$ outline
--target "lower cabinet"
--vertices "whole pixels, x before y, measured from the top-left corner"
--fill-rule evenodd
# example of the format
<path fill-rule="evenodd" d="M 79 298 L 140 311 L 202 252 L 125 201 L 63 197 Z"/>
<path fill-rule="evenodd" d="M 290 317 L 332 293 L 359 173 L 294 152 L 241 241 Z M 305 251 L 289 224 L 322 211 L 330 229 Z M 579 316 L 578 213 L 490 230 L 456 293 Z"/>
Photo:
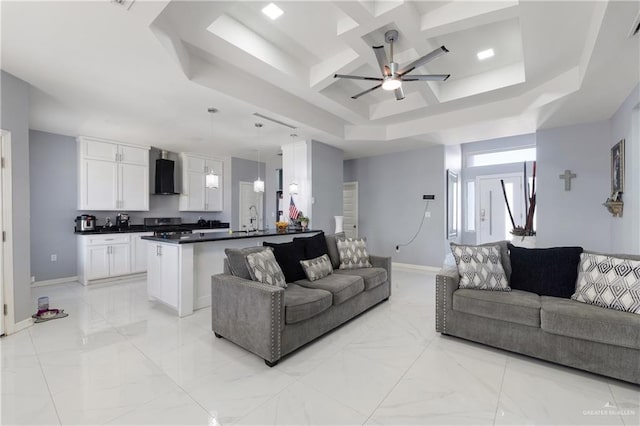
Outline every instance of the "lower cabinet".
<path fill-rule="evenodd" d="M 107 278 L 116 277 L 146 272 L 146 241 L 140 238 L 153 233 L 128 233 L 126 234 L 104 234 L 82 235 L 78 236 L 78 252 L 79 256 L 78 269 L 78 278 L 84 285 L 88 285 L 90 281 Z"/>
<path fill-rule="evenodd" d="M 179 291 L 178 286 L 179 278 L 179 247 L 165 244 L 157 244 L 149 243 L 147 246 L 147 260 L 148 272 L 147 277 L 148 295 L 152 298 L 156 299 L 164 303 L 173 308 L 177 309 L 179 300 Z"/>

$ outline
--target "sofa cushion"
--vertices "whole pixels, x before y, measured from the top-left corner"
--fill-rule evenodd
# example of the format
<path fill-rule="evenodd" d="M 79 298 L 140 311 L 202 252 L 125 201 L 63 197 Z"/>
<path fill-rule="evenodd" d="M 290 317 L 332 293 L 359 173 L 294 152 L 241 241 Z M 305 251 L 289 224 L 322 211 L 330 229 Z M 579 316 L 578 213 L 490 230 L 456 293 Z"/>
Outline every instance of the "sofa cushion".
<path fill-rule="evenodd" d="M 303 247 L 303 255 L 302 260 L 314 259 L 326 254 L 328 255 L 328 250 L 326 240 L 323 232 L 319 232 L 321 233 L 308 237 L 298 237 L 293 239 L 293 241 L 299 244 Z"/>
<path fill-rule="evenodd" d="M 613 309 L 640 314 L 640 261 L 594 254 L 581 254 L 577 285 L 575 291 L 571 298 L 577 301 Z"/>
<path fill-rule="evenodd" d="M 579 247 L 559 247 L 540 249 L 531 249 L 513 246 L 508 244 L 512 270 L 510 284 L 511 288 L 535 293 L 540 295 L 569 298 L 575 291 L 580 255 L 583 249 Z"/>
<path fill-rule="evenodd" d="M 542 296 L 541 301 L 541 327 L 544 331 L 555 334 L 635 349 L 640 349 L 640 315 L 610 309 L 566 299 Z"/>
<path fill-rule="evenodd" d="M 288 287 L 283 273 L 273 254 L 272 250 L 270 248 L 259 252 L 248 254 L 246 258 L 247 266 L 249 270 L 252 280 L 266 284 L 284 288 Z"/>
<path fill-rule="evenodd" d="M 355 269 L 372 267 L 370 262 L 366 244 L 366 238 L 346 238 L 337 240 L 337 244 L 340 257 L 340 262 L 339 269 Z"/>
<path fill-rule="evenodd" d="M 284 293 L 285 319 L 285 324 L 291 324 L 306 320 L 319 314 L 329 308 L 332 304 L 332 296 L 330 292 L 320 289 L 306 288 L 290 283 Z"/>
<path fill-rule="evenodd" d="M 355 269 L 345 270 L 335 270 L 334 273 L 337 274 L 349 275 L 358 276 L 363 278 L 364 282 L 365 291 L 367 291 L 377 287 L 387 281 L 387 271 L 383 268 L 374 267 L 370 268 Z"/>
<path fill-rule="evenodd" d="M 331 235 L 326 235 L 325 239 L 327 246 L 328 254 L 331 260 L 332 265 L 334 269 L 338 269 L 340 264 L 340 257 L 337 245 L 337 239 L 345 239 L 345 232 L 341 232 Z"/>
<path fill-rule="evenodd" d="M 253 247 L 249 247 L 240 249 L 232 249 L 228 248 L 224 250 L 227 257 L 230 270 L 234 276 L 250 280 L 252 279 L 246 263 L 246 258 L 247 254 L 256 253 L 267 249 L 264 247 L 257 246 Z"/>
<path fill-rule="evenodd" d="M 272 248 L 276 260 L 280 266 L 284 274 L 286 282 L 290 283 L 300 279 L 304 279 L 306 276 L 300 262 L 304 257 L 304 245 L 294 239 L 293 241 L 285 243 L 275 243 L 263 242 L 264 246 Z"/>
<path fill-rule="evenodd" d="M 540 327 L 540 296 L 533 293 L 517 290 L 512 290 L 511 292 L 487 291 L 471 289 L 459 289 L 453 293 L 453 310 L 484 317 L 536 327 Z"/>
<path fill-rule="evenodd" d="M 295 283 L 303 287 L 319 289 L 329 291 L 333 296 L 333 304 L 338 305 L 364 291 L 364 283 L 362 278 L 358 276 L 348 275 L 341 275 L 333 274 L 312 282 L 308 280 L 300 280 Z"/>
<path fill-rule="evenodd" d="M 304 260 L 300 261 L 300 263 L 308 280 L 311 281 L 315 281 L 332 274 L 333 270 L 330 260 L 327 254 L 324 254 L 314 259 Z"/>
<path fill-rule="evenodd" d="M 498 245 L 488 246 L 474 246 L 452 245 L 451 249 L 457 265 L 460 277 L 459 288 L 465 288 L 482 290 L 503 291 L 509 291 L 511 290 L 501 263 L 500 249 Z"/>
<path fill-rule="evenodd" d="M 508 281 L 510 281 L 512 271 L 511 264 L 508 247 L 508 241 L 504 240 L 492 242 L 477 245 L 478 247 L 493 246 L 498 246 L 500 251 L 500 257 L 502 266 Z M 450 245 L 452 252 L 454 247 L 460 245 L 452 242 Z"/>

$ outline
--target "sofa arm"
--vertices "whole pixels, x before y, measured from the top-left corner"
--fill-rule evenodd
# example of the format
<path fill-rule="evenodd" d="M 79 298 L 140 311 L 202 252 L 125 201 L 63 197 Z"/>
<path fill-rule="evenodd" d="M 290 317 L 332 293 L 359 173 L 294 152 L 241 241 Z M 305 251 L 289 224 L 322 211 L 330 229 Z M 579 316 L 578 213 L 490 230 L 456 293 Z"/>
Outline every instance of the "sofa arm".
<path fill-rule="evenodd" d="M 374 267 L 384 268 L 387 272 L 387 280 L 389 283 L 389 295 L 391 295 L 392 261 L 392 257 L 387 257 L 372 255 L 369 256 L 371 265 Z"/>
<path fill-rule="evenodd" d="M 215 333 L 239 345 L 272 363 L 278 360 L 281 355 L 281 335 L 284 324 L 284 288 L 268 285 L 227 274 L 212 275 L 212 303 L 211 307 L 212 317 L 212 329 Z"/>
<path fill-rule="evenodd" d="M 453 294 L 459 287 L 459 274 L 457 268 L 453 267 L 446 267 L 441 269 L 436 276 L 436 332 L 446 333 L 446 329 L 447 313 L 451 311 L 453 306 L 452 300 Z"/>

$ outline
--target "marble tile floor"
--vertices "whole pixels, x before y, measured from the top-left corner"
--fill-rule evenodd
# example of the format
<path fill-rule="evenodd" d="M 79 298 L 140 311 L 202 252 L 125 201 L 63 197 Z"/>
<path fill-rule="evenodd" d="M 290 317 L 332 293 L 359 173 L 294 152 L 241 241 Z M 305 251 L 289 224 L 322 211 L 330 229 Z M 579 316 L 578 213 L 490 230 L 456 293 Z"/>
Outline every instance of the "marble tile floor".
<path fill-rule="evenodd" d="M 147 300 L 144 280 L 84 287 L 74 283 L 32 289 L 34 311 L 38 296 L 49 295 L 51 307 L 64 308 L 70 317 L 40 324 L 0 340 L 1 366 L 1 425 L 25 424 L 112 425 L 258 425 L 437 425 L 441 424 L 518 425 L 640 425 L 640 387 L 452 338 L 443 337 L 434 331 L 434 273 L 396 268 L 393 272 L 393 294 L 391 299 L 281 361 L 275 368 L 267 368 L 262 360 L 227 341 L 213 337 L 209 324 L 210 312 L 207 308 L 183 319 Z"/>

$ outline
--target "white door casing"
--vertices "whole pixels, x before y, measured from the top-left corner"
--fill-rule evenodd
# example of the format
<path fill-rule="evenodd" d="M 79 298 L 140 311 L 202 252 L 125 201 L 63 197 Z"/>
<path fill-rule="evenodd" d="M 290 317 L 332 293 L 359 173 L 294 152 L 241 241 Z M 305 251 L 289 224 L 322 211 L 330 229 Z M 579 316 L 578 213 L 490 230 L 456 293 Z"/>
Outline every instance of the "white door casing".
<path fill-rule="evenodd" d="M 257 193 L 253 191 L 253 183 L 241 181 L 239 184 L 239 190 L 240 194 L 239 201 L 239 217 L 238 228 L 239 230 L 252 229 L 251 218 L 251 212 L 250 210 L 251 206 L 255 206 L 258 213 L 258 220 L 257 229 L 263 229 L 264 220 L 263 215 L 263 193 Z"/>
<path fill-rule="evenodd" d="M 345 182 L 343 185 L 343 213 L 344 219 L 343 224 L 345 235 L 350 238 L 358 238 L 358 182 Z"/>
<path fill-rule="evenodd" d="M 507 209 L 500 180 L 504 180 L 506 190 L 515 223 L 521 226 L 524 221 L 524 196 L 522 184 L 523 174 L 514 174 L 480 176 L 476 177 L 476 206 L 466 206 L 476 209 L 476 244 L 512 239 L 510 232 L 512 226 Z"/>

